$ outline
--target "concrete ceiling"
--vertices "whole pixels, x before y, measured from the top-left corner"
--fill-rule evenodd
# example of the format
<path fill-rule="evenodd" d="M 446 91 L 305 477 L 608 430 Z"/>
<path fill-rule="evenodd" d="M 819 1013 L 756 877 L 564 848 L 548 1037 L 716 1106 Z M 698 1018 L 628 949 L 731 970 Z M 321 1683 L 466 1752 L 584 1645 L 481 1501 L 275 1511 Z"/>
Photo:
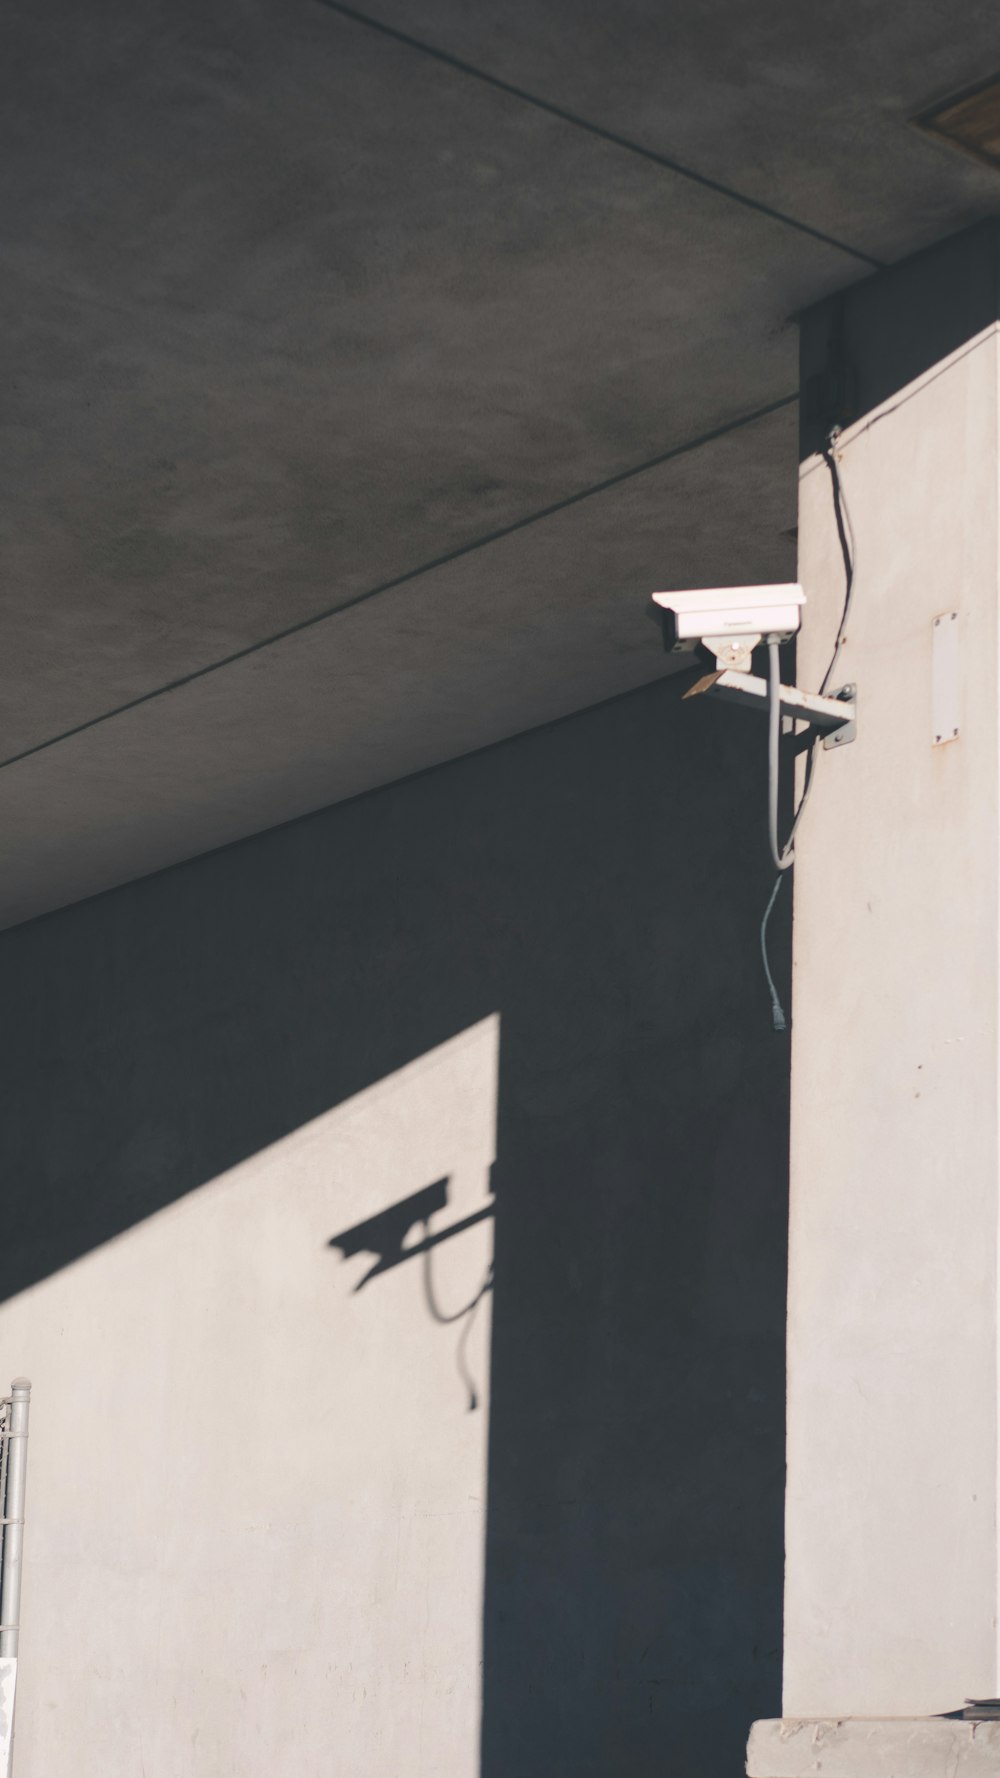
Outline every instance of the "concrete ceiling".
<path fill-rule="evenodd" d="M 0 922 L 19 920 L 632 688 L 665 670 L 642 605 L 650 587 L 794 574 L 796 335 L 787 317 L 798 307 L 1000 207 L 998 175 L 908 127 L 910 116 L 1000 64 L 995 3 L 803 6 L 800 0 L 640 0 L 470 4 L 468 0 L 380 0 L 373 15 L 316 0 L 15 0 L 6 31 L 0 147 L 5 176 L 2 303 L 3 742 L 0 775 Z"/>

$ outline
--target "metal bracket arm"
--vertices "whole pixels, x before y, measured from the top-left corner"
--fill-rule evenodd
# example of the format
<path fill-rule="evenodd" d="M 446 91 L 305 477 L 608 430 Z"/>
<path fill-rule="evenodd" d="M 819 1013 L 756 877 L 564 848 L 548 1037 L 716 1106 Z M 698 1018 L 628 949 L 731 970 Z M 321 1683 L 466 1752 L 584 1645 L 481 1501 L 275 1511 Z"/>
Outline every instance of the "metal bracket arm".
<path fill-rule="evenodd" d="M 781 716 L 807 724 L 825 738 L 840 735 L 843 741 L 854 738 L 852 730 L 857 718 L 855 686 L 844 686 L 836 695 L 826 696 L 808 694 L 790 686 L 782 685 L 780 689 Z M 722 701 L 731 702 L 766 713 L 769 705 L 768 684 L 764 678 L 742 672 L 726 670 L 707 674 L 685 692 L 684 697 L 689 698 L 707 693 Z"/>

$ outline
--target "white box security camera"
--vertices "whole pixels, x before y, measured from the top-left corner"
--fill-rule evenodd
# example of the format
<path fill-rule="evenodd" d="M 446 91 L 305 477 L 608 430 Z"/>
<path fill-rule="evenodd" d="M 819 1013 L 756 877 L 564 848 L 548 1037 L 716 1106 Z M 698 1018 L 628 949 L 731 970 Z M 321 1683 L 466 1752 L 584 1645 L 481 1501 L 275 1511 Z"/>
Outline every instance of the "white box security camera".
<path fill-rule="evenodd" d="M 748 668 L 753 648 L 767 635 L 785 640 L 800 630 L 801 610 L 806 597 L 801 585 L 794 583 L 652 593 L 652 600 L 662 624 L 664 647 L 669 653 L 691 652 L 702 642 L 724 666 Z"/>

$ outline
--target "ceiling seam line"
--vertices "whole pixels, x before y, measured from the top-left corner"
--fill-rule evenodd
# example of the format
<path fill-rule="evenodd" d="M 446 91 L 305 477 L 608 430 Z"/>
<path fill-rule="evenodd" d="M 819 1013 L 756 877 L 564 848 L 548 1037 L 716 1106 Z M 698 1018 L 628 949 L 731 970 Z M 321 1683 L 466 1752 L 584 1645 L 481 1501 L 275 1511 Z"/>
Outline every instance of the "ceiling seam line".
<path fill-rule="evenodd" d="M 1 760 L 1 771 L 190 684 L 236 664 L 287 639 L 330 620 L 377 597 L 489 547 L 589 499 L 718 440 L 796 403 L 800 397 L 796 391 L 665 451 L 466 544 L 367 589 L 343 601 L 164 684 Z"/>
<path fill-rule="evenodd" d="M 450 52 L 409 34 L 340 0 L 317 0 L 317 4 L 420 53 L 606 142 L 634 154 L 780 224 L 805 235 L 875 269 L 884 269 L 887 262 L 837 239 L 821 230 L 642 144 L 624 136 L 466 61 Z"/>

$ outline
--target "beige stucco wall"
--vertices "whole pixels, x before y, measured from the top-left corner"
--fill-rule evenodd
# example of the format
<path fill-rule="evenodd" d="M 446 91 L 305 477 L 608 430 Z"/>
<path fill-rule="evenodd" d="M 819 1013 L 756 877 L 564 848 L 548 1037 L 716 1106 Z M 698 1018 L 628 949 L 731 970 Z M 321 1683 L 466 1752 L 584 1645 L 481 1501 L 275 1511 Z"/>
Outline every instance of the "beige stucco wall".
<path fill-rule="evenodd" d="M 856 602 L 836 680 L 858 682 L 860 721 L 856 744 L 821 756 L 811 804 L 802 824 L 796 873 L 792 1095 L 785 1715 L 901 1715 L 939 1712 L 997 1690 L 997 1381 L 998 477 L 997 334 L 990 328 L 843 433 L 837 452 L 856 545 Z M 799 659 L 801 685 L 815 686 L 828 658 L 845 591 L 827 468 L 814 456 L 803 462 L 800 493 L 800 574 L 810 598 Z M 934 747 L 931 732 L 933 619 L 956 609 L 960 628 L 960 739 Z"/>
<path fill-rule="evenodd" d="M 34 1394 L 17 1735 L 18 1774 L 94 1778 L 265 1773 L 472 1775 L 478 1771 L 489 1297 L 469 1334 L 467 1360 L 484 1405 L 473 1413 L 455 1362 L 460 1325 L 438 1326 L 424 1308 L 419 1258 L 403 1263 L 352 1295 L 373 1256 L 342 1261 L 326 1244 L 330 1235 L 449 1175 L 449 1204 L 432 1225 L 439 1229 L 488 1204 L 495 1137 L 499 1020 L 491 1016 L 1 1307 L 0 1352 L 30 1356 Z M 458 1309 L 478 1290 L 489 1262 L 493 1225 L 487 1220 L 433 1249 L 433 1286 L 443 1312 Z"/>

